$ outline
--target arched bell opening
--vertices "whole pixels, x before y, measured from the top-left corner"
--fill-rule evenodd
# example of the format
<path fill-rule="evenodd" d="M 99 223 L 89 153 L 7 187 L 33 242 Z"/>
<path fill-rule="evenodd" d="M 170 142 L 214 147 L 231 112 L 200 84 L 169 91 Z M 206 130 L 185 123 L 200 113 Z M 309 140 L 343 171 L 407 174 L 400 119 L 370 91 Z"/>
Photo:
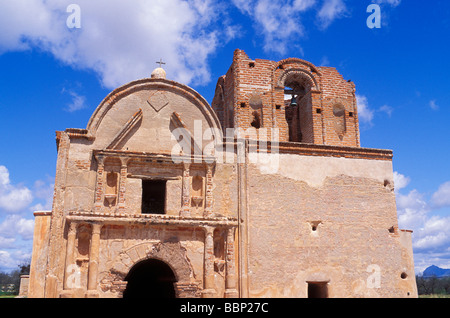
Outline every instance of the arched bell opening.
<path fill-rule="evenodd" d="M 284 90 L 285 117 L 288 125 L 289 133 L 289 141 L 296 142 L 303 142 L 302 127 L 302 120 L 304 120 L 301 107 L 305 104 L 305 98 L 307 98 L 307 89 L 303 83 L 301 77 L 293 75 L 286 78 Z"/>

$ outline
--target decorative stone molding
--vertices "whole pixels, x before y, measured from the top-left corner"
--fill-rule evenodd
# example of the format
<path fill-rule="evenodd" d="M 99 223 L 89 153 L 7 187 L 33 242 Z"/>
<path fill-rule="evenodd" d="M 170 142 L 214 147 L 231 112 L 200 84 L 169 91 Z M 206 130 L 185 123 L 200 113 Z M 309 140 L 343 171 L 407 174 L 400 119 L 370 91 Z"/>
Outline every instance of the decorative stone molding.
<path fill-rule="evenodd" d="M 291 57 L 291 58 L 284 59 L 278 62 L 276 65 L 275 69 L 282 68 L 284 65 L 289 64 L 299 64 L 304 66 L 305 67 L 310 69 L 311 71 L 312 72 L 317 73 L 320 77 L 321 75 L 321 74 L 318 68 L 310 62 L 304 60 L 299 58 L 295 58 Z"/>
<path fill-rule="evenodd" d="M 138 263 L 148 259 L 156 259 L 165 262 L 172 270 L 178 283 L 175 283 L 176 293 L 178 297 L 198 297 L 198 284 L 195 280 L 193 269 L 186 255 L 186 249 L 178 242 L 146 242 L 134 246 L 120 253 L 114 261 L 111 269 L 104 279 L 100 282 L 100 286 L 103 292 L 109 291 L 115 293 L 119 293 L 118 296 L 121 296 L 126 287 L 126 277 L 132 267 Z"/>
<path fill-rule="evenodd" d="M 147 101 L 150 106 L 157 112 L 158 112 L 170 103 L 163 91 L 157 91 L 154 93 L 150 95 Z"/>
<path fill-rule="evenodd" d="M 295 76 L 307 87 L 305 87 L 307 91 L 311 90 L 320 91 L 320 88 L 316 80 L 312 74 L 312 73 L 300 68 L 290 68 L 284 70 L 279 77 L 276 84 L 278 88 L 284 88 L 285 86 L 286 79 L 290 76 Z"/>

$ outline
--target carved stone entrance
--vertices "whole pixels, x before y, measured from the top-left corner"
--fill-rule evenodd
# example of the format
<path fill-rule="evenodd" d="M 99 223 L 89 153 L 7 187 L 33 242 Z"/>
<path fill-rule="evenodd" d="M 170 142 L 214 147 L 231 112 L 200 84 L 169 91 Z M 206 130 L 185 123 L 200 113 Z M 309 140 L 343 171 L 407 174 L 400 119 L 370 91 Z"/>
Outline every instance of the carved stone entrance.
<path fill-rule="evenodd" d="M 179 242 L 166 242 L 164 243 L 144 243 L 136 245 L 122 252 L 117 258 L 108 275 L 101 281 L 100 286 L 104 292 L 109 291 L 113 293 L 117 293 L 117 297 L 130 297 L 130 290 L 132 296 L 135 290 L 139 291 L 139 280 L 142 280 L 144 285 L 159 285 L 162 289 L 167 291 L 165 297 L 189 298 L 201 296 L 199 287 L 200 281 L 196 281 L 189 261 L 186 255 L 186 251 Z M 152 293 L 154 289 L 158 294 L 158 287 L 151 287 L 150 290 L 144 292 L 148 295 L 143 297 L 152 297 L 147 294 Z M 128 284 L 132 284 L 131 289 L 128 289 Z M 173 295 L 170 286 L 173 287 Z M 171 282 L 166 284 L 162 282 Z M 157 297 L 164 297 L 160 295 Z"/>
<path fill-rule="evenodd" d="M 175 275 L 169 266 L 165 262 L 155 259 L 147 259 L 136 264 L 132 268 L 125 279 L 127 282 L 127 286 L 123 294 L 123 298 L 176 298 L 174 283 L 177 281 Z"/>

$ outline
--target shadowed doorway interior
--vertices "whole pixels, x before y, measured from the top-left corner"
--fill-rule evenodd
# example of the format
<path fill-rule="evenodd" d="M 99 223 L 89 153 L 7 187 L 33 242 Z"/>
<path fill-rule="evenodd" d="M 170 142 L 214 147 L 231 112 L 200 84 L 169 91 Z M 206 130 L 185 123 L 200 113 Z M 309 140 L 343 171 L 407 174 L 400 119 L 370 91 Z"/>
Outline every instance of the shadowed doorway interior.
<path fill-rule="evenodd" d="M 126 288 L 123 294 L 123 298 L 176 298 L 174 284 L 176 282 L 176 278 L 170 267 L 165 263 L 159 260 L 153 259 L 149 259 L 140 262 L 133 266 L 125 279 L 128 283 Z"/>

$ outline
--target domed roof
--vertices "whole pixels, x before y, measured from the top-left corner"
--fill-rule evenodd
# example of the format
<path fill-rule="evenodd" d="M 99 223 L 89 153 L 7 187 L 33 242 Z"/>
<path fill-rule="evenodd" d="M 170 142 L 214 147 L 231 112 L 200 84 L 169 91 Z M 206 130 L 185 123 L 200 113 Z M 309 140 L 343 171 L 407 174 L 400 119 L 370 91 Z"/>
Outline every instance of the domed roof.
<path fill-rule="evenodd" d="M 157 67 L 151 74 L 151 78 L 164 79 L 166 78 L 166 73 L 164 69 L 160 67 Z"/>

